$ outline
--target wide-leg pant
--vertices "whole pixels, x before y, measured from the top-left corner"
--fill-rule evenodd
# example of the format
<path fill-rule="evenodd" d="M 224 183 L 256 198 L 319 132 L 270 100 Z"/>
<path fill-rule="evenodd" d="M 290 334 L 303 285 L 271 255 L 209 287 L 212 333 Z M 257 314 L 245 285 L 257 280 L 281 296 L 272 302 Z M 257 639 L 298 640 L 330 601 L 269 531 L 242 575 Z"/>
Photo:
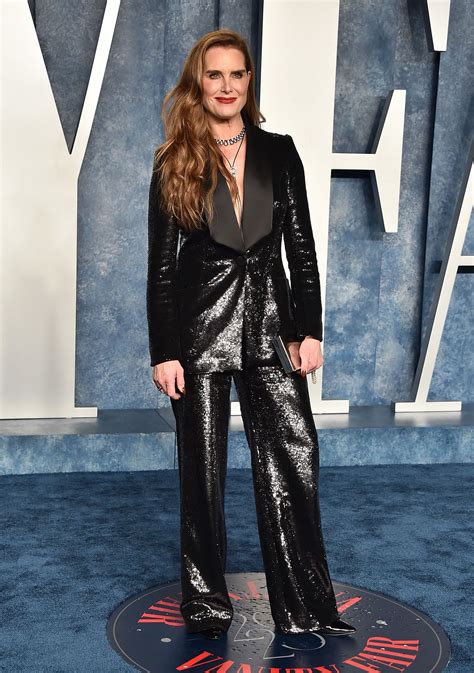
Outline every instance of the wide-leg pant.
<path fill-rule="evenodd" d="M 224 576 L 226 564 L 226 533 L 224 509 L 231 379 L 234 378 L 250 451 L 258 528 L 271 611 L 277 632 L 300 633 L 316 629 L 338 618 L 335 596 L 330 578 L 322 532 L 318 497 L 319 457 L 318 437 L 311 410 L 307 381 L 297 373 L 288 374 L 278 365 L 209 373 L 185 373 L 186 394 L 171 402 L 176 421 L 180 486 L 181 520 L 181 577 L 182 597 L 180 609 L 188 631 L 193 632 L 216 625 L 228 630 L 233 617 L 233 611 Z"/>

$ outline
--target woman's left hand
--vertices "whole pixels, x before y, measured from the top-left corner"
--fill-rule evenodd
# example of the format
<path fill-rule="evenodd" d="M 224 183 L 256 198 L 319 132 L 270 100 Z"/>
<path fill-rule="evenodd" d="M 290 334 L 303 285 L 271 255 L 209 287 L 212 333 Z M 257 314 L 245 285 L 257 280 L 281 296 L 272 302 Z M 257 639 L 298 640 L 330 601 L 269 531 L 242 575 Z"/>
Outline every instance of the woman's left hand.
<path fill-rule="evenodd" d="M 299 354 L 301 362 L 301 374 L 303 377 L 321 367 L 324 361 L 321 349 L 321 342 L 312 336 L 306 336 L 304 340 L 301 343 L 299 350 Z"/>

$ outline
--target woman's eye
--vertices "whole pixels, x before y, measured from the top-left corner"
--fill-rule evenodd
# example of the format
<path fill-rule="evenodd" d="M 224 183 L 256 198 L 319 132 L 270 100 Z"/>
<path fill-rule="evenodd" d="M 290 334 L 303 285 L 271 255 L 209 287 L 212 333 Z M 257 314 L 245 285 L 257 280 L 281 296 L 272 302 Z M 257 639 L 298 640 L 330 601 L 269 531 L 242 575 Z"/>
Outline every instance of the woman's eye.
<path fill-rule="evenodd" d="M 210 78 L 214 79 L 220 76 L 220 73 L 219 73 L 215 72 L 217 73 L 212 73 L 210 74 Z M 234 75 L 235 77 L 240 79 L 243 76 L 242 73 L 234 73 Z"/>

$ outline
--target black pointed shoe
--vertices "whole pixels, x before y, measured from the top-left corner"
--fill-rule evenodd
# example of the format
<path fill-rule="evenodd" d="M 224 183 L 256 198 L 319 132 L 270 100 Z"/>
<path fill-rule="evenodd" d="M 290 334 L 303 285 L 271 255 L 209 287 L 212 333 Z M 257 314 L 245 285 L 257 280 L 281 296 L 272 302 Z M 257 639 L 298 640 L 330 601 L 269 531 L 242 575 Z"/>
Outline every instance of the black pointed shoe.
<path fill-rule="evenodd" d="M 321 628 L 315 632 L 325 635 L 351 635 L 356 632 L 356 628 L 341 619 L 337 619 Z"/>
<path fill-rule="evenodd" d="M 209 627 L 211 628 L 204 629 L 198 632 L 202 635 L 207 638 L 215 640 L 216 639 L 220 638 L 221 635 L 225 633 L 224 629 L 220 627 Z"/>

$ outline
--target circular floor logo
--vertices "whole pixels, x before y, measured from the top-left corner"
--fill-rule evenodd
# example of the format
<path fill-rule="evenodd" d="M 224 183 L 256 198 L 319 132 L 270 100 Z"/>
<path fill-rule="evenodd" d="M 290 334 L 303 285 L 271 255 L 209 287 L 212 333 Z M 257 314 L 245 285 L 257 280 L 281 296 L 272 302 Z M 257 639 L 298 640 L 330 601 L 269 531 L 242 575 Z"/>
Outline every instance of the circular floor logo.
<path fill-rule="evenodd" d="M 451 655 L 450 642 L 442 629 L 425 614 L 384 594 L 333 581 L 340 616 L 358 629 L 353 636 L 323 636 L 316 633 L 282 635 L 275 632 L 269 604 L 265 573 L 239 573 L 225 575 L 228 590 L 234 610 L 233 621 L 226 635 L 215 641 L 187 631 L 179 609 L 181 594 L 179 582 L 153 587 L 127 600 L 113 611 L 107 623 L 107 636 L 111 645 L 128 663 L 147 673 L 169 673 L 189 670 L 195 673 L 350 673 L 433 673 L 445 670 Z"/>

